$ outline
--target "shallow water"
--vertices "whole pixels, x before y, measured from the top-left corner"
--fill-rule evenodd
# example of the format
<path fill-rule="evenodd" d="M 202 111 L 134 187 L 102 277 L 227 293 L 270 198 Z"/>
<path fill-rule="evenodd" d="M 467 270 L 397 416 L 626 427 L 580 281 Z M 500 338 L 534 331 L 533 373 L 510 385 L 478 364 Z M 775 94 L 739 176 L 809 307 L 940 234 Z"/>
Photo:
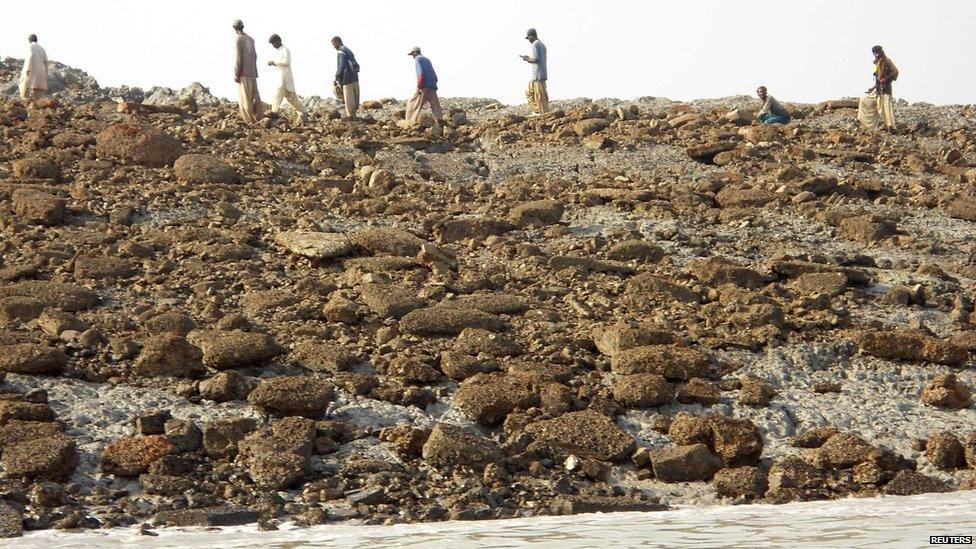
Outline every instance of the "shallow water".
<path fill-rule="evenodd" d="M 49 548 L 96 547 L 211 548 L 232 549 L 258 547 L 266 549 L 423 547 L 428 548 L 490 547 L 494 548 L 533 547 L 583 548 L 596 547 L 696 547 L 758 548 L 773 547 L 928 547 L 930 535 L 976 535 L 976 490 L 946 494 L 804 503 L 777 506 L 757 505 L 731 507 L 684 508 L 668 512 L 598 514 L 482 522 L 457 522 L 384 526 L 323 526 L 307 529 L 285 527 L 275 532 L 258 532 L 253 526 L 220 530 L 190 529 L 158 530 L 159 536 L 141 536 L 134 530 L 121 529 L 74 534 L 48 531 L 32 533 L 20 540 L 3 540 L 1 547 Z"/>

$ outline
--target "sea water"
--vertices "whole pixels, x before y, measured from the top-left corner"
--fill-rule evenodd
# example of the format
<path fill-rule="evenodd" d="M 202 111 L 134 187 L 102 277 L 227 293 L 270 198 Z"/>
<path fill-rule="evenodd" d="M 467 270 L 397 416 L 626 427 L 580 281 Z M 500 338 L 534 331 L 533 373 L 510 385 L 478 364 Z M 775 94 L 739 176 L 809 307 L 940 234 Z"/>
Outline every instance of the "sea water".
<path fill-rule="evenodd" d="M 944 494 L 810 502 L 780 505 L 753 505 L 680 508 L 663 512 L 598 514 L 491 521 L 453 522 L 383 526 L 326 525 L 302 529 L 285 524 L 277 531 L 263 532 L 252 526 L 217 529 L 189 528 L 155 530 L 156 536 L 141 535 L 137 529 L 96 530 L 77 533 L 49 531 L 31 532 L 21 539 L 0 540 L 0 548 L 40 548 L 99 547 L 233 549 L 259 547 L 263 549 L 412 548 L 457 548 L 470 547 L 512 548 L 522 547 L 585 548 L 633 547 L 701 548 L 858 547 L 930 547 L 930 536 L 976 536 L 976 490 Z"/>

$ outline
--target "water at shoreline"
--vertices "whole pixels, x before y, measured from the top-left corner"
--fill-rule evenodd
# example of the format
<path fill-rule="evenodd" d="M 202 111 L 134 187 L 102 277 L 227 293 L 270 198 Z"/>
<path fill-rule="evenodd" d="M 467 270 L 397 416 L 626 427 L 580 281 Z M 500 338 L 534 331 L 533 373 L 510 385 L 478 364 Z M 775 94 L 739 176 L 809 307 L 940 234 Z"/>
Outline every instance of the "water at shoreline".
<path fill-rule="evenodd" d="M 927 547 L 929 535 L 976 535 L 976 490 L 946 494 L 804 503 L 784 505 L 756 505 L 729 507 L 683 508 L 668 512 L 599 514 L 483 522 L 457 522 L 384 526 L 323 526 L 306 529 L 284 527 L 278 532 L 260 532 L 253 526 L 219 530 L 189 529 L 158 530 L 159 537 L 143 536 L 131 528 L 75 534 L 49 531 L 31 533 L 21 540 L 5 540 L 0 546 L 14 548 L 124 547 L 241 549 L 259 546 L 265 549 L 349 548 L 356 547 L 385 548 L 414 547 L 433 548 L 542 546 L 564 549 L 590 547 L 727 547 L 732 548 L 791 547 Z"/>

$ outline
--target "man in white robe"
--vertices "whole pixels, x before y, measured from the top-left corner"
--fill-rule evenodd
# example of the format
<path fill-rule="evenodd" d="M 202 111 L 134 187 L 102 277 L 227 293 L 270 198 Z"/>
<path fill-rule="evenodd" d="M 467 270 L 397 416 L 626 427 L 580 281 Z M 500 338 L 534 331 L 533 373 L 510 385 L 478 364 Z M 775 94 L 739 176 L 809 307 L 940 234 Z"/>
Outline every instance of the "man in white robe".
<path fill-rule="evenodd" d="M 272 113 L 278 113 L 282 103 L 285 99 L 294 108 L 297 113 L 297 121 L 301 121 L 304 114 L 304 108 L 296 92 L 291 65 L 291 58 L 289 49 L 283 45 L 281 38 L 276 33 L 270 37 L 269 42 L 278 52 L 278 56 L 276 60 L 267 62 L 269 66 L 273 66 L 278 68 L 280 73 L 280 81 L 271 106 Z"/>
<path fill-rule="evenodd" d="M 22 98 L 26 100 L 36 99 L 46 94 L 48 86 L 49 66 L 46 52 L 37 42 L 37 35 L 31 34 L 28 38 L 30 45 L 29 52 L 23 66 L 20 83 L 20 93 Z"/>

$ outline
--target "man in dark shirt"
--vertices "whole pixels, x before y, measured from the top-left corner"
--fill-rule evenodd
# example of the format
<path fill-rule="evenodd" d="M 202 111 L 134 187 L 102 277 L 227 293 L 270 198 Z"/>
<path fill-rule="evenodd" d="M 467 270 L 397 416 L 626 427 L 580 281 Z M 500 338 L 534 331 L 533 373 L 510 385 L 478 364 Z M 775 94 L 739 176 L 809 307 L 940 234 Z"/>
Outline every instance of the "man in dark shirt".
<path fill-rule="evenodd" d="M 359 107 L 359 96 L 360 92 L 358 75 L 359 65 L 352 51 L 344 45 L 341 37 L 335 36 L 332 40 L 332 44 L 337 51 L 337 68 L 334 85 L 341 88 L 346 113 L 349 118 L 355 118 Z"/>

